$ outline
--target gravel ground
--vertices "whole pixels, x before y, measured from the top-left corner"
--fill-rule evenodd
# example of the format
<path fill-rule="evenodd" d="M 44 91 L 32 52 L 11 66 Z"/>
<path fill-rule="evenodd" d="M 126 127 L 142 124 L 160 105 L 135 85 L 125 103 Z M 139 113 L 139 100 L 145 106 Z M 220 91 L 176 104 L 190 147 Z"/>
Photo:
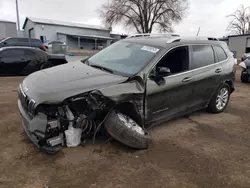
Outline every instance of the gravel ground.
<path fill-rule="evenodd" d="M 166 123 L 157 127 L 150 131 L 154 141 L 153 145 L 150 149 L 143 151 L 135 151 L 127 148 L 114 141 L 104 144 L 104 141 L 99 141 L 94 145 L 90 143 L 83 147 L 71 148 L 66 148 L 58 154 L 54 156 L 47 155 L 38 151 L 27 139 L 22 132 L 21 124 L 17 107 L 17 86 L 23 78 L 18 77 L 10 78 L 0 78 L 0 119 L 0 188 L 36 188 L 49 187 L 53 188 L 86 187 L 94 188 L 98 187 L 107 188 L 114 187 L 125 188 L 134 187 L 139 188 L 166 187 L 170 188 L 174 187 L 179 188 L 185 187 L 194 188 L 203 188 L 242 187 L 249 188 L 250 186 L 250 109 L 250 84 L 241 84 L 238 76 L 236 85 L 237 89 L 232 96 L 227 110 L 223 114 L 214 115 L 201 111 Z"/>

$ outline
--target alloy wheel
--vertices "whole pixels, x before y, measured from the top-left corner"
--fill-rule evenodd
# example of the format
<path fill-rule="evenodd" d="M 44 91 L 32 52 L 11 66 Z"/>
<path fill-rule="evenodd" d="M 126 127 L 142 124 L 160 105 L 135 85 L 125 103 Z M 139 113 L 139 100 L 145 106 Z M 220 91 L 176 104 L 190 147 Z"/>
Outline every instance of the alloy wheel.
<path fill-rule="evenodd" d="M 216 99 L 216 108 L 219 110 L 223 110 L 227 104 L 229 97 L 229 92 L 227 88 L 223 87 L 219 92 Z"/>

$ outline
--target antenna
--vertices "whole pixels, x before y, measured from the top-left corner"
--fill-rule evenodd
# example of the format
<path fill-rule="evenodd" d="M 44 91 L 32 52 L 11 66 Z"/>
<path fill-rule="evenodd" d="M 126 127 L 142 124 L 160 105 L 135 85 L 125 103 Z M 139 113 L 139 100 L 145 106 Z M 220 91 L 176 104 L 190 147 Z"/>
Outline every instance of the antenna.
<path fill-rule="evenodd" d="M 196 36 L 198 36 L 200 31 L 200 26 L 199 28 Z"/>

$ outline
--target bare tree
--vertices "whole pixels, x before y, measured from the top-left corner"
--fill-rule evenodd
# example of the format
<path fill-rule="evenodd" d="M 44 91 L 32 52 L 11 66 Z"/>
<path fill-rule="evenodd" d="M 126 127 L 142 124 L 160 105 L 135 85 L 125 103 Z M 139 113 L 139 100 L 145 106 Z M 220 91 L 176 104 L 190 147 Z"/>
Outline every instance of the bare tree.
<path fill-rule="evenodd" d="M 103 5 L 100 10 L 100 16 L 103 20 L 105 24 L 114 25 L 112 24 L 123 23 L 126 27 L 131 26 L 136 29 L 137 33 L 151 33 L 154 26 L 158 26 L 158 29 L 165 32 L 173 32 L 172 25 L 173 23 L 177 23 L 181 21 L 184 15 L 187 8 L 188 8 L 188 4 L 187 0 L 111 0 L 111 2 Z"/>
<path fill-rule="evenodd" d="M 244 5 L 241 5 L 234 13 L 227 16 L 228 17 L 232 18 L 232 20 L 230 21 L 227 29 L 232 32 L 236 34 L 245 34 L 250 33 L 250 7 L 244 7 Z"/>

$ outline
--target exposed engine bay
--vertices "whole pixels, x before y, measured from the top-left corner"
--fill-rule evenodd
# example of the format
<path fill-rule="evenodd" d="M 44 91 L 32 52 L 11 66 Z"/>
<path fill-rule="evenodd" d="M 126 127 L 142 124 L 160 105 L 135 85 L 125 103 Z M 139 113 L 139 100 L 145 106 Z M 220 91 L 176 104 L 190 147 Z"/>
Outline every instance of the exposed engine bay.
<path fill-rule="evenodd" d="M 37 108 L 37 113 L 42 113 L 46 115 L 48 120 L 46 128 L 44 133 L 40 132 L 33 132 L 39 141 L 39 145 L 42 146 L 53 147 L 60 146 L 75 147 L 81 143 L 85 141 L 85 139 L 91 136 L 94 140 L 96 134 L 100 129 L 101 125 L 104 121 L 110 110 L 115 103 L 113 101 L 109 100 L 96 91 L 77 97 L 66 100 L 63 104 L 59 105 L 39 105 Z"/>

